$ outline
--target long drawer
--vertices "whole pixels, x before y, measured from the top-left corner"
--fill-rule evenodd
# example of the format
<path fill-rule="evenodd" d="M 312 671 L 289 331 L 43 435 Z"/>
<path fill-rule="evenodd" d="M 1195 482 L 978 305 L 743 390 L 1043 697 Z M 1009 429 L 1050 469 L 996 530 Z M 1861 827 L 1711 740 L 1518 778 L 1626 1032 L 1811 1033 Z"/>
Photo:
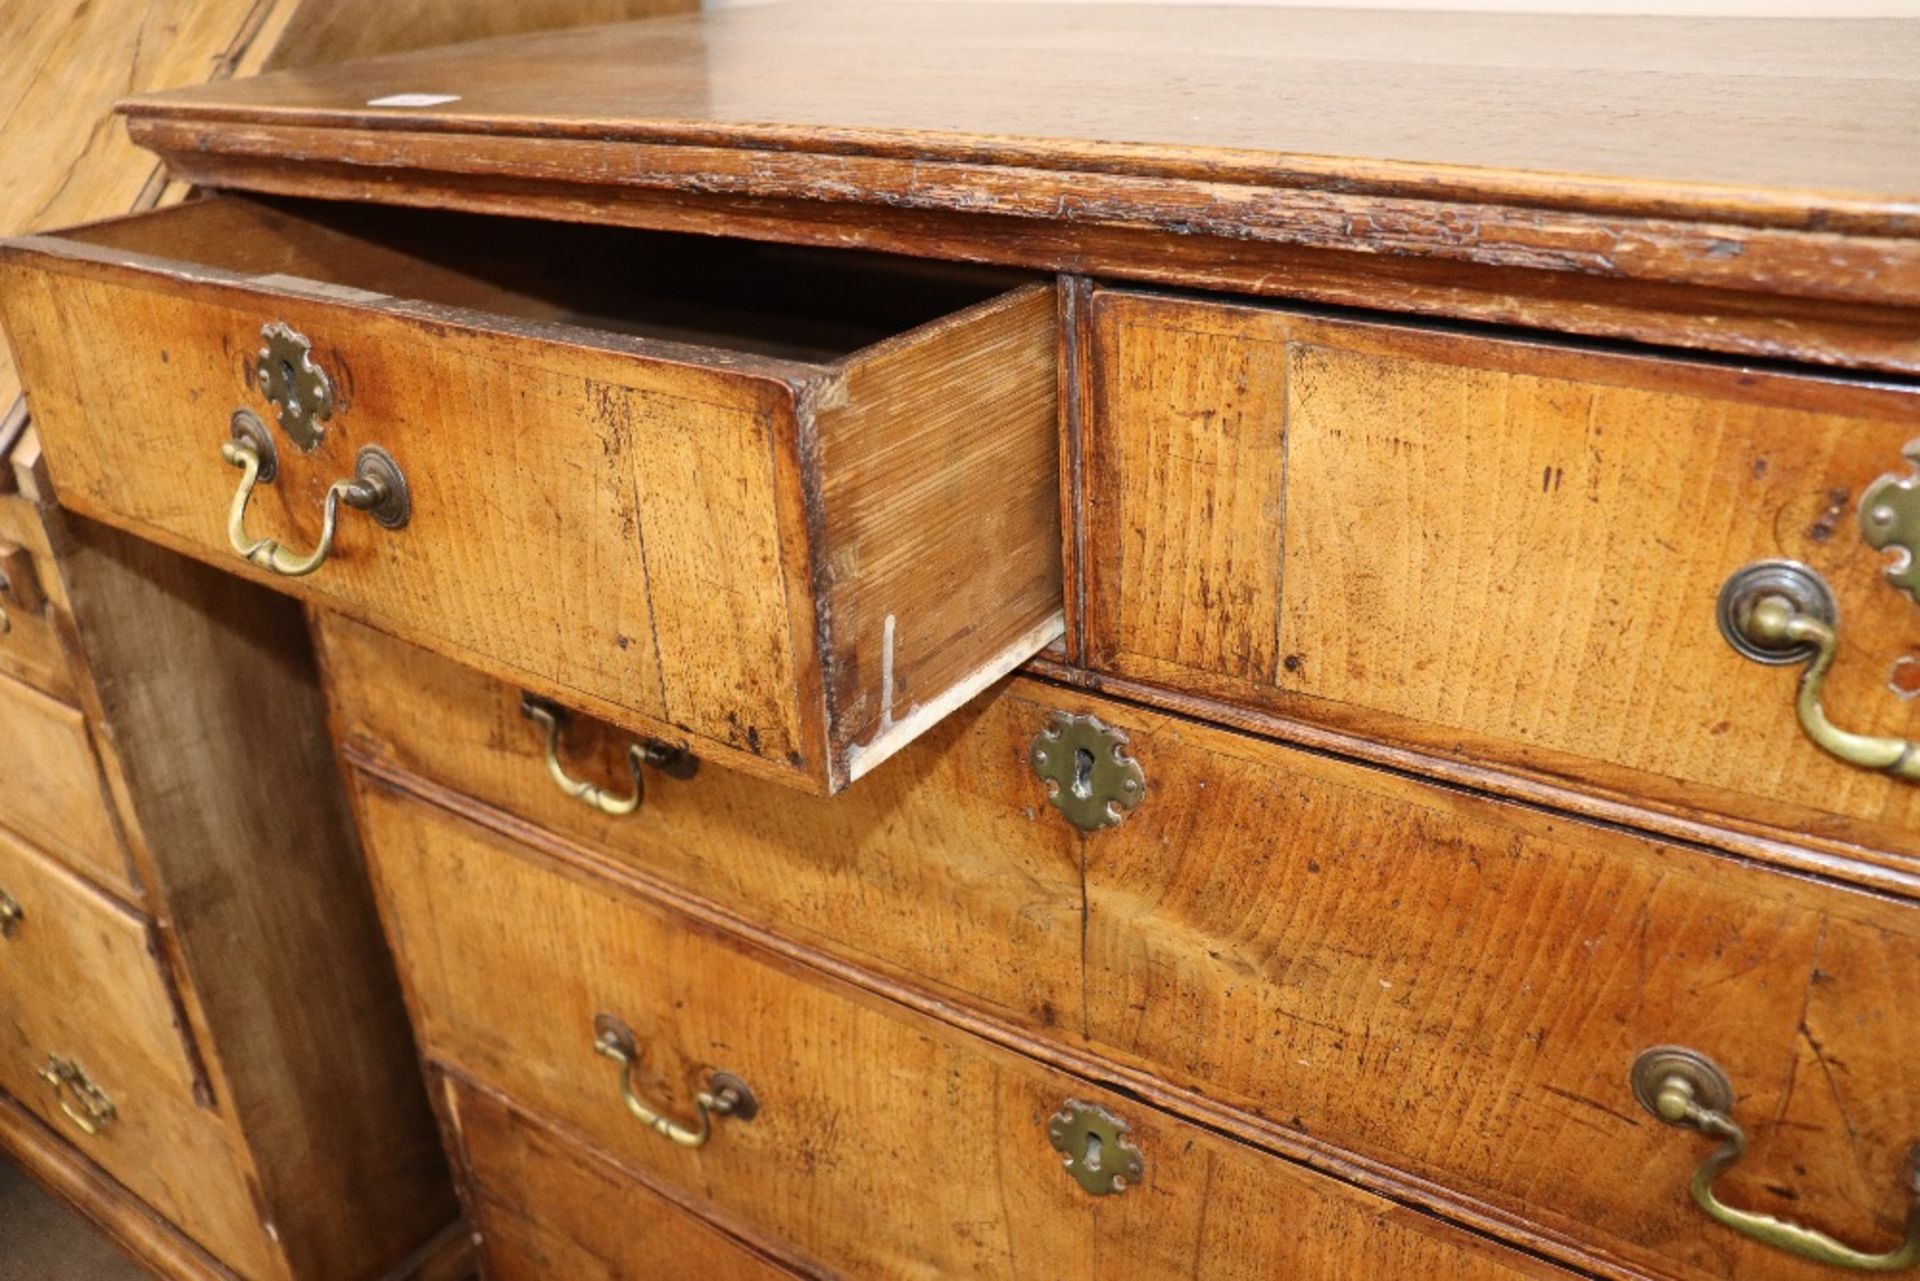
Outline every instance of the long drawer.
<path fill-rule="evenodd" d="M 507 1281 L 680 1281 L 701 1276 L 730 1281 L 774 1281 L 799 1275 L 684 1209 L 609 1160 L 561 1137 L 528 1115 L 453 1078 L 442 1077 L 444 1107 L 461 1153 L 490 1279 Z"/>
<path fill-rule="evenodd" d="M 0 675 L 0 797 L 0 826 L 33 841 L 104 885 L 135 897 L 139 894 L 113 820 L 87 721 L 80 710 Z"/>
<path fill-rule="evenodd" d="M 857 789 L 834 799 L 797 796 L 757 779 L 699 761 L 691 771 L 642 768 L 640 806 L 631 814 L 613 818 L 567 794 L 548 773 L 542 729 L 524 713 L 521 691 L 347 619 L 325 614 L 316 620 L 332 711 L 348 757 L 371 770 L 402 770 L 596 846 L 629 865 L 705 896 L 753 922 L 1039 1030 L 1068 1023 L 1081 1004 L 1082 901 L 1079 852 L 1070 832 L 1037 805 L 1031 780 L 1011 769 L 1040 712 L 1031 704 L 1014 698 L 984 699 L 949 717 Z M 633 796 L 632 736 L 590 718 L 575 716 L 566 720 L 555 761 L 570 776 L 617 795 Z"/>
<path fill-rule="evenodd" d="M 1084 646 L 1087 665 L 1108 673 L 1548 781 L 1797 840 L 1920 853 L 1920 787 L 1821 751 L 1795 723 L 1795 665 L 1769 666 L 1738 653 L 1719 627 L 1721 590 L 1739 570 L 1763 561 L 1795 561 L 1826 583 L 1834 606 L 1839 657 L 1823 682 L 1826 711 L 1845 730 L 1910 739 L 1920 736 L 1920 576 L 1891 581 L 1900 543 L 1920 545 L 1904 448 L 1920 428 L 1915 389 L 1624 353 L 1116 289 L 1096 291 L 1090 309 L 1084 451 Z"/>
<path fill-rule="evenodd" d="M 64 504 L 363 618 L 530 688 L 808 791 L 836 792 L 1061 632 L 1055 312 L 1052 286 L 998 273 L 722 240 L 408 211 L 217 199 L 12 244 L 0 256 L 0 307 Z"/>
<path fill-rule="evenodd" d="M 1920 908 L 1908 903 L 1347 763 L 1182 720 L 1050 692 L 1040 699 L 1094 714 L 1127 732 L 1149 793 L 1122 825 L 1087 838 L 1087 1037 L 1110 1054 L 1316 1140 L 1452 1188 L 1508 1215 L 1519 1232 L 1551 1234 L 1580 1252 L 1666 1277 L 1817 1279 L 1831 1274 L 1709 1221 L 1688 1196 L 1688 1179 L 1717 1146 L 1695 1130 L 1665 1127 L 1637 1102 L 1630 1078 L 1643 1052 L 1674 1044 L 1705 1055 L 1731 1080 L 1731 1118 L 1750 1135 L 1750 1151 L 1716 1186 L 1730 1205 L 1813 1226 L 1869 1252 L 1899 1246 L 1916 1196 L 1909 1165 L 1920 1127 Z"/>
<path fill-rule="evenodd" d="M 1145 1276 L 1386 1278 L 1558 1275 L 1553 1268 L 1388 1201 L 1267 1156 L 782 960 L 378 784 L 362 783 L 361 806 L 371 864 L 427 1054 L 745 1231 L 794 1246 L 824 1267 L 863 1277 Z M 722 1101 L 730 1090 L 753 1103 L 699 1120 L 698 1092 Z M 700 1146 L 678 1144 L 629 1112 L 646 1108 Z M 1096 1196 L 1066 1162 L 1092 1162 Z"/>
<path fill-rule="evenodd" d="M 517 693 L 362 628 L 327 624 L 331 686 L 351 756 L 417 790 L 414 773 L 580 842 L 766 926 L 1252 1117 L 1332 1159 L 1359 1158 L 1501 1218 L 1522 1238 L 1545 1233 L 1570 1257 L 1688 1278 L 1819 1275 L 1706 1219 L 1686 1196 L 1687 1179 L 1712 1147 L 1696 1133 L 1662 1127 L 1635 1102 L 1628 1076 L 1642 1051 L 1677 1042 L 1715 1061 L 1739 1092 L 1732 1116 L 1752 1134 L 1752 1152 L 1724 1179 L 1727 1199 L 1871 1247 L 1898 1242 L 1908 1202 L 1902 1166 L 1920 1135 L 1920 1021 L 1908 996 L 1920 982 L 1920 909 L 1890 899 L 1417 781 L 1024 679 L 980 700 L 873 777 L 863 796 L 813 803 L 716 768 L 682 781 L 655 774 L 636 813 L 613 821 L 562 795 L 542 772 L 539 739 L 519 714 Z M 1144 798 L 1117 824 L 1083 837 L 1053 808 L 1028 756 L 1059 714 L 1088 715 L 1122 735 L 1145 780 Z M 623 739 L 580 720 L 569 766 L 613 785 Z"/>
<path fill-rule="evenodd" d="M 278 1275 L 222 1119 L 211 1107 L 148 921 L 113 902 L 59 865 L 0 831 L 0 1086 L 92 1160 L 228 1265 L 251 1277 Z"/>

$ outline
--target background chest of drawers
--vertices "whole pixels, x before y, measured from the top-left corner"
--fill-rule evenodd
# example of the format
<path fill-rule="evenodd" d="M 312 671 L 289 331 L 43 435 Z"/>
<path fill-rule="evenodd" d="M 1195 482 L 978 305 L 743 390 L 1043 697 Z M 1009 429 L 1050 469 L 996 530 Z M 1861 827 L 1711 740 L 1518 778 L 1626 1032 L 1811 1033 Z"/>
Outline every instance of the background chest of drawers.
<path fill-rule="evenodd" d="M 1908 542 L 1920 245 L 1904 209 L 1920 177 L 1884 120 L 1913 104 L 1916 35 L 1907 25 L 1746 24 L 1737 68 L 1720 25 L 1015 9 L 987 36 L 973 8 L 792 6 L 437 51 L 136 102 L 131 126 L 183 179 L 232 191 L 172 212 L 14 243 L 0 260 L 0 305 L 66 505 L 307 602 L 382 919 L 485 1263 L 494 1276 L 1810 1277 L 1914 1263 L 1920 1100 L 1912 680 L 1920 629 L 1896 550 Z M 1662 104 L 1596 135 L 1578 113 L 1642 75 Z"/>
<path fill-rule="evenodd" d="M 298 603 L 59 509 L 9 354 L 0 351 L 0 1152 L 89 1216 L 156 1274 L 184 1279 L 432 1277 L 464 1274 L 469 1251 L 336 771 L 306 625 Z M 114 94 L 577 18 L 586 4 L 387 6 L 210 0 L 167 4 L 98 0 L 10 6 L 0 16 L 0 73 L 7 101 L 0 137 L 0 222 L 10 233 L 174 203 L 185 193 L 111 119 Z M 667 7 L 627 2 L 596 7 L 602 20 Z M 11 1225 L 0 1225 L 0 1272 L 11 1262 Z"/>

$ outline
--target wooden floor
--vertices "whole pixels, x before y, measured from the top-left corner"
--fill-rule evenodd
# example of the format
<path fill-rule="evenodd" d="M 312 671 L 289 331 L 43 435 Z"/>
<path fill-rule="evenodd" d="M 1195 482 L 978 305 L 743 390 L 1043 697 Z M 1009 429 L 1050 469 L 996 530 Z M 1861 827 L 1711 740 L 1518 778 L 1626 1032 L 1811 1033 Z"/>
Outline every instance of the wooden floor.
<path fill-rule="evenodd" d="M 146 1274 L 81 1217 L 50 1196 L 7 1159 L 0 1156 L 0 1281 L 134 1281 Z"/>

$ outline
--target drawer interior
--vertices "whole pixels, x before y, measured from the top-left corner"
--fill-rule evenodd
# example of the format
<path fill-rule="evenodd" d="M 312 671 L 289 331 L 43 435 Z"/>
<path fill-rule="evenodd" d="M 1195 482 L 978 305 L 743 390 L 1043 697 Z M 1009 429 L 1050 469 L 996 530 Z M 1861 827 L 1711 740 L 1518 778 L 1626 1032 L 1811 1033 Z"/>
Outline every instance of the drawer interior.
<path fill-rule="evenodd" d="M 245 277 L 285 278 L 535 322 L 556 323 L 791 360 L 826 363 L 985 300 L 1033 278 L 1016 273 L 876 254 L 782 246 L 743 240 L 352 203 L 222 197 L 75 229 L 61 238 L 125 254 L 199 265 Z"/>
<path fill-rule="evenodd" d="M 841 790 L 1063 631 L 1058 474 L 1058 307 L 1050 282 L 881 256 L 480 216 L 223 197 L 0 247 L 0 304 L 62 503 L 73 510 L 378 626 L 562 705 L 671 745 L 828 795 Z M 405 478 L 406 517 L 389 527 L 349 510 L 323 557 L 294 572 L 263 552 L 321 545 L 325 498 L 373 447 Z M 259 367 L 266 335 L 306 354 L 327 399 L 323 431 L 287 431 L 293 356 Z M 277 462 L 254 486 L 240 475 L 228 441 L 252 420 Z"/>

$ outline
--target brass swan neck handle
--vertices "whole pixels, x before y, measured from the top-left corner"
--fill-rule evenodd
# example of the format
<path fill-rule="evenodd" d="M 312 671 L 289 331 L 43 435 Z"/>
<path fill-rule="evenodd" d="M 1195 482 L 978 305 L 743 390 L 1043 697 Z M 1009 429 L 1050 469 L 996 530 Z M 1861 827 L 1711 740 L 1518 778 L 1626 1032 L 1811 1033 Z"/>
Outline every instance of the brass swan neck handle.
<path fill-rule="evenodd" d="M 594 1051 L 620 1065 L 620 1092 L 627 1110 L 648 1129 L 678 1146 L 697 1149 L 706 1145 L 711 1139 L 716 1118 L 732 1118 L 743 1122 L 752 1120 L 758 1111 L 758 1102 L 750 1088 L 738 1078 L 724 1072 L 712 1072 L 707 1087 L 695 1096 L 695 1118 L 691 1123 L 675 1120 L 645 1103 L 634 1090 L 633 1076 L 640 1054 L 635 1035 L 627 1025 L 610 1014 L 602 1013 L 596 1017 Z"/>
<path fill-rule="evenodd" d="M 252 565 L 284 577 L 302 577 L 317 571 L 332 553 L 342 505 L 369 513 L 378 523 L 393 530 L 404 526 L 411 516 L 410 499 L 404 476 L 391 456 L 377 446 L 365 446 L 357 454 L 354 477 L 332 483 L 324 498 L 321 536 L 313 550 L 304 554 L 292 552 L 275 538 L 252 538 L 245 529 L 246 510 L 257 485 L 272 482 L 277 472 L 277 454 L 271 437 L 258 417 L 243 409 L 232 415 L 229 439 L 222 443 L 222 459 L 241 470 L 242 477 L 228 513 L 227 532 L 232 551 Z"/>
<path fill-rule="evenodd" d="M 1829 718 L 1822 701 L 1825 680 L 1837 654 L 1836 612 L 1831 592 L 1817 573 L 1795 562 L 1767 561 L 1747 566 L 1728 579 L 1720 594 L 1719 619 L 1723 633 L 1736 650 L 1754 661 L 1775 664 L 1805 663 L 1795 698 L 1796 714 L 1806 735 L 1826 752 L 1849 764 L 1909 780 L 1920 780 L 1920 744 L 1905 738 L 1860 734 L 1840 728 Z"/>
<path fill-rule="evenodd" d="M 1731 1116 L 1733 1090 L 1727 1077 L 1712 1061 L 1695 1051 L 1681 1046 L 1659 1046 L 1638 1055 L 1631 1071 L 1631 1086 L 1637 1100 L 1663 1124 L 1694 1129 L 1722 1142 L 1697 1168 L 1690 1182 L 1691 1197 L 1711 1218 L 1755 1240 L 1820 1264 L 1859 1271 L 1895 1272 L 1920 1264 L 1920 1145 L 1908 1154 L 1905 1172 L 1909 1201 L 1903 1243 L 1889 1251 L 1876 1253 L 1859 1250 L 1817 1230 L 1754 1211 L 1738 1209 L 1718 1199 L 1715 1181 L 1746 1154 L 1748 1138 Z"/>

